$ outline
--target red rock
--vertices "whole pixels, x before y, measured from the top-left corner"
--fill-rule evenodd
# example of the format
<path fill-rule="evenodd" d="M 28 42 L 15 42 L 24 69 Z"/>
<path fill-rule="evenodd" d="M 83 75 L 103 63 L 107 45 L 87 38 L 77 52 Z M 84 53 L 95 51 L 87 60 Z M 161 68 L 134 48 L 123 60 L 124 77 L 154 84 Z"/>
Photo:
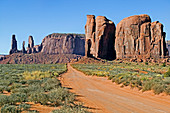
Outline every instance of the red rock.
<path fill-rule="evenodd" d="M 23 41 L 22 48 L 22 53 L 26 53 L 25 46 L 25 41 Z"/>
<path fill-rule="evenodd" d="M 165 38 L 165 34 L 163 31 L 163 25 L 157 21 L 151 23 L 151 20 L 149 16 L 147 15 L 137 15 L 129 17 L 128 17 L 119 22 L 116 28 L 116 38 L 115 42 L 116 56 L 118 59 L 129 58 L 143 58 L 141 59 L 148 58 L 158 58 L 166 56 L 167 51 L 166 50 Z"/>
<path fill-rule="evenodd" d="M 115 24 L 111 21 L 107 19 L 107 18 L 103 16 L 98 16 L 95 20 L 95 16 L 93 15 L 87 15 L 87 21 L 85 27 L 86 38 L 85 45 L 85 54 L 87 57 L 91 57 L 107 59 L 115 59 L 114 40 L 115 42 Z"/>
<path fill-rule="evenodd" d="M 28 43 L 28 48 L 30 48 L 34 47 L 34 41 L 32 36 L 29 36 Z"/>
<path fill-rule="evenodd" d="M 47 36 L 43 39 L 42 44 L 42 48 L 41 52 L 47 54 L 71 54 L 84 55 L 85 51 L 84 46 L 84 35 L 74 34 L 64 34 L 54 33 L 52 34 Z"/>
<path fill-rule="evenodd" d="M 13 36 L 12 34 L 12 37 L 11 48 L 9 54 L 17 53 L 18 52 L 17 47 L 17 41 L 14 34 Z"/>
<path fill-rule="evenodd" d="M 85 44 L 85 56 L 89 57 L 90 55 L 90 57 L 95 54 L 95 16 L 93 15 L 87 15 L 87 21 L 85 27 L 85 33 L 86 37 Z"/>
<path fill-rule="evenodd" d="M 151 57 L 161 58 L 160 57 L 160 56 L 163 57 L 166 55 L 165 51 L 166 51 L 165 36 L 164 38 L 163 31 L 163 26 L 160 22 L 159 24 L 159 21 L 155 21 L 157 22 L 152 22 L 151 25 L 151 49 L 150 47 L 151 51 Z"/>

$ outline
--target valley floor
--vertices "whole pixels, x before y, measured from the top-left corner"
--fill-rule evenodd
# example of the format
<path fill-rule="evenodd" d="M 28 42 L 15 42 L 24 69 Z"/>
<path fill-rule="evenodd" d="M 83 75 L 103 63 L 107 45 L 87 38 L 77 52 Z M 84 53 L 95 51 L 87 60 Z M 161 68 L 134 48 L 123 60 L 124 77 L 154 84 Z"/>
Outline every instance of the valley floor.
<path fill-rule="evenodd" d="M 117 113 L 121 112 L 122 113 L 135 112 L 139 113 L 140 112 L 145 113 L 143 112 L 154 113 L 165 113 L 170 112 L 170 96 L 167 96 L 163 94 L 157 95 L 155 95 L 150 91 L 142 93 L 136 89 L 130 89 L 129 87 L 121 88 L 117 85 L 113 83 L 105 77 L 102 77 L 88 76 L 74 69 L 68 63 L 68 72 L 64 73 L 61 77 L 61 81 L 64 87 L 67 87 L 79 97 L 77 99 L 83 102 L 86 107 L 89 107 L 89 111 L 100 113 Z"/>

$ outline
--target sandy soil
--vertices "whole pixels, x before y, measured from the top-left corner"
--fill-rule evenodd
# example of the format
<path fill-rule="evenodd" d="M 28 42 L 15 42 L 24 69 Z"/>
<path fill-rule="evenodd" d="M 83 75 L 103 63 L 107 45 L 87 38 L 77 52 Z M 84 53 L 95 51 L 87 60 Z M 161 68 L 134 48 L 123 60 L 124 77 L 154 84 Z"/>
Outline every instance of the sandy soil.
<path fill-rule="evenodd" d="M 89 110 L 93 112 L 100 113 L 133 113 L 131 112 L 138 113 L 170 113 L 170 96 L 166 96 L 165 94 L 155 95 L 151 92 L 152 91 L 142 93 L 136 89 L 132 89 L 129 87 L 121 88 L 117 85 L 113 83 L 109 80 L 106 79 L 108 78 L 102 77 L 88 76 L 83 74 L 83 73 L 78 71 L 74 69 L 68 63 L 68 72 L 62 75 L 61 80 L 62 83 L 64 87 L 67 87 L 78 96 L 78 100 L 84 103 L 85 106 L 90 108 Z"/>

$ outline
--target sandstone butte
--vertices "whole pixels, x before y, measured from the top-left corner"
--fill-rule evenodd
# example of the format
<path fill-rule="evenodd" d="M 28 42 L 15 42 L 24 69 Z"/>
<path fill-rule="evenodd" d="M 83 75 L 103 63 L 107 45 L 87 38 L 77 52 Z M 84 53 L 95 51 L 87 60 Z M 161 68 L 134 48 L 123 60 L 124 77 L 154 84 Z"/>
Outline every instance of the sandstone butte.
<path fill-rule="evenodd" d="M 165 38 L 166 33 L 164 32 L 163 31 L 163 26 L 159 21 L 151 22 L 151 17 L 145 14 L 141 14 L 143 15 L 136 15 L 128 17 L 122 20 L 117 24 L 116 29 L 114 23 L 103 16 L 98 16 L 95 21 L 95 16 L 93 15 L 87 15 L 87 21 L 85 27 L 86 34 L 85 51 L 85 55 L 88 57 L 102 58 L 109 59 L 113 59 L 136 58 L 140 59 L 159 58 L 164 58 L 167 54 L 168 56 L 168 51 L 166 47 Z"/>
<path fill-rule="evenodd" d="M 11 49 L 9 53 L 9 54 L 18 53 L 23 53 L 27 54 L 36 53 L 53 54 L 69 54 L 84 55 L 85 51 L 84 44 L 85 46 L 85 36 L 82 34 L 66 34 L 54 33 L 47 36 L 43 39 L 41 44 L 39 45 L 34 45 L 34 40 L 32 36 L 29 36 L 28 41 L 28 46 L 26 51 L 25 48 L 25 40 L 22 45 L 22 50 L 18 50 L 17 47 L 17 42 L 15 36 L 16 35 L 12 35 L 12 40 Z"/>
<path fill-rule="evenodd" d="M 162 58 L 167 55 L 167 52 L 165 40 L 165 32 L 163 32 L 163 26 L 159 21 L 151 22 L 151 18 L 147 15 L 143 14 L 144 15 L 137 15 L 128 17 L 119 22 L 116 28 L 116 38 L 115 43 L 116 55 L 117 59 L 128 58 L 158 58 L 162 57 Z"/>
<path fill-rule="evenodd" d="M 100 58 L 107 59 L 115 59 L 116 56 L 115 55 L 114 43 L 115 37 L 115 24 L 111 21 L 109 20 L 105 17 L 104 16 L 100 16 L 96 17 L 96 20 L 94 15 L 87 15 L 87 21 L 85 27 L 86 40 L 85 41 L 85 56 L 90 57 Z"/>

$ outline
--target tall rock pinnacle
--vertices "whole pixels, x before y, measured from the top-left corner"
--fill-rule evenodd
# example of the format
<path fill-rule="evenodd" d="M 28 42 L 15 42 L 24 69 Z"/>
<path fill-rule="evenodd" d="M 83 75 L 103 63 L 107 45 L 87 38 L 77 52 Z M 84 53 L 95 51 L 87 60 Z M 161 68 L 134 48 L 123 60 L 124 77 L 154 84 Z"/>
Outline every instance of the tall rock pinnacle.
<path fill-rule="evenodd" d="M 97 15 L 96 20 L 94 15 L 87 15 L 87 21 L 85 27 L 86 38 L 85 45 L 85 56 L 89 57 L 102 58 L 112 60 L 110 59 L 115 59 L 116 55 L 115 54 L 114 44 L 115 40 L 115 25 L 112 21 L 107 19 L 106 17 L 102 16 L 98 16 Z"/>
<path fill-rule="evenodd" d="M 9 54 L 12 54 L 17 52 L 18 51 L 17 48 L 17 42 L 15 36 L 16 35 L 12 35 L 12 37 L 11 48 Z"/>
<path fill-rule="evenodd" d="M 32 36 L 29 36 L 28 44 L 28 48 L 30 48 L 34 47 L 34 41 Z"/>
<path fill-rule="evenodd" d="M 22 53 L 26 53 L 25 46 L 25 41 L 23 41 L 22 48 Z"/>

